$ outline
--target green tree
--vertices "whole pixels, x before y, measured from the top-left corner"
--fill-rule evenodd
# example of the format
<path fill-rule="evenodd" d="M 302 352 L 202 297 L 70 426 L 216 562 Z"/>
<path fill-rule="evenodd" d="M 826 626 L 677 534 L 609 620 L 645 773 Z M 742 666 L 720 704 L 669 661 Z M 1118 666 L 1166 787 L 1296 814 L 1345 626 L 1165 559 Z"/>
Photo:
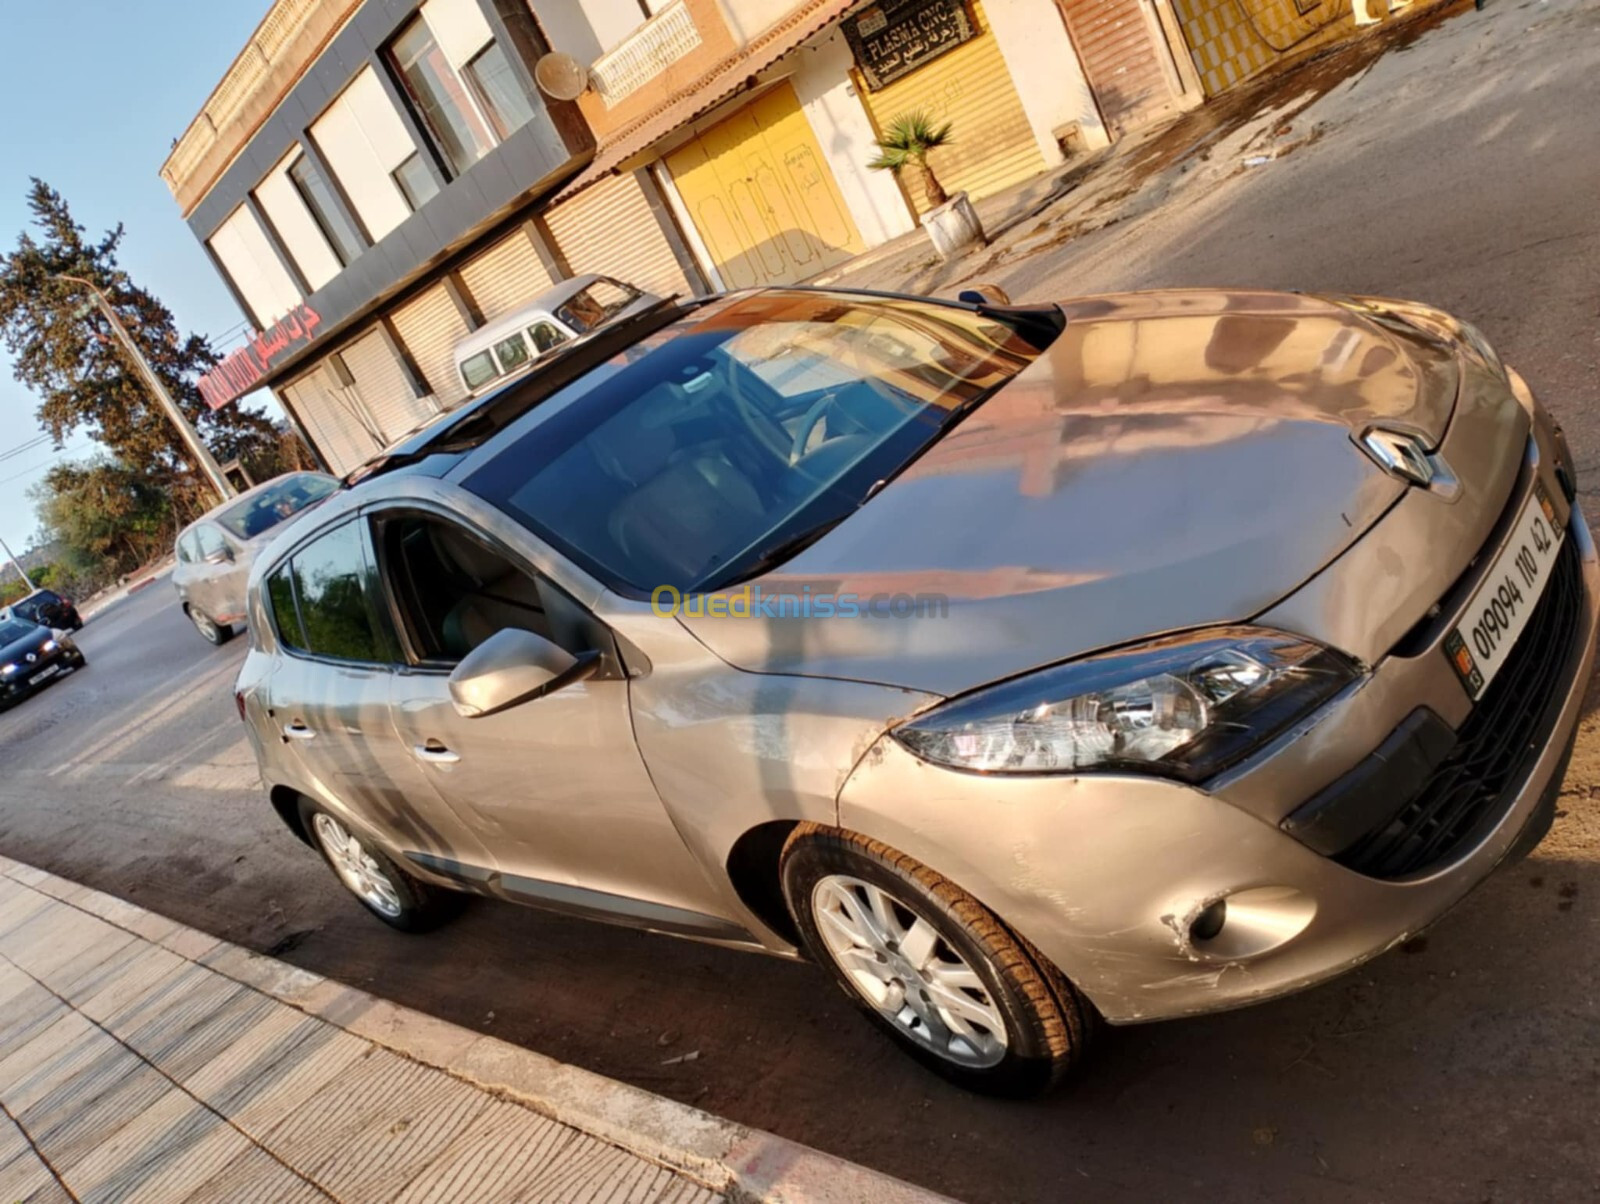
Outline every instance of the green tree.
<path fill-rule="evenodd" d="M 927 111 L 915 110 L 895 116 L 877 142 L 879 153 L 867 166 L 874 170 L 889 170 L 897 176 L 908 167 L 914 167 L 917 171 L 930 208 L 936 208 L 948 202 L 948 196 L 928 162 L 928 155 L 937 148 L 953 144 L 952 123 L 937 124 Z"/>
<path fill-rule="evenodd" d="M 151 396 L 100 314 L 85 304 L 92 299 L 84 288 L 55 278 L 64 272 L 91 281 L 102 290 L 152 366 L 219 461 L 243 458 L 262 476 L 277 470 L 280 434 L 268 418 L 233 405 L 212 412 L 202 399 L 196 382 L 219 358 L 204 336 L 179 332 L 171 313 L 156 297 L 135 285 L 117 263 L 124 232 L 121 224 L 93 240 L 72 217 L 64 197 L 36 178 L 27 197 L 36 233 L 21 233 L 14 251 L 0 258 L 0 336 L 13 357 L 15 378 L 42 399 L 36 415 L 60 447 L 74 432 L 85 431 L 111 452 L 114 463 L 101 461 L 80 471 L 102 478 L 113 469 L 137 485 L 140 495 L 161 494 L 180 517 L 193 518 L 214 504 L 215 496 L 155 399 Z M 60 466 L 46 482 L 78 480 Z"/>
<path fill-rule="evenodd" d="M 90 585 L 103 585 L 169 552 L 179 522 L 170 497 L 144 474 L 104 454 L 87 461 L 53 465 L 45 479 L 30 489 L 45 540 L 56 542 L 62 549 L 64 571 Z"/>

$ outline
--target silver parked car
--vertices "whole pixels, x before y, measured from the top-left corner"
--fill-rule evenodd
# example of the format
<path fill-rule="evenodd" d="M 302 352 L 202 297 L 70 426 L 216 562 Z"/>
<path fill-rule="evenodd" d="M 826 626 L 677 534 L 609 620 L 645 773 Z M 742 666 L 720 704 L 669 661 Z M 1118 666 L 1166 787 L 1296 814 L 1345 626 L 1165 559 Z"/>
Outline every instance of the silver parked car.
<path fill-rule="evenodd" d="M 1099 1016 L 1117 1025 L 1207 1012 L 1276 997 L 1342 973 L 1430 925 L 1498 865 L 1535 845 L 1549 825 L 1593 662 L 1600 574 L 1561 431 L 1472 327 L 1420 305 L 1368 299 L 1205 291 L 1109 296 L 1031 308 L 790 289 L 659 306 L 567 351 L 526 383 L 462 410 L 286 532 L 251 575 L 251 648 L 237 689 L 274 806 L 372 912 L 402 930 L 428 926 L 454 889 L 820 963 L 882 1029 L 937 1072 L 976 1090 L 1021 1095 L 1049 1087 L 1077 1060 Z"/>
<path fill-rule="evenodd" d="M 183 611 L 204 638 L 215 645 L 225 643 L 234 635 L 233 625 L 245 621 L 245 588 L 256 556 L 286 519 L 323 500 L 339 489 L 340 483 L 329 475 L 313 472 L 297 472 L 278 476 L 215 508 L 185 528 L 176 539 L 173 580 Z"/>

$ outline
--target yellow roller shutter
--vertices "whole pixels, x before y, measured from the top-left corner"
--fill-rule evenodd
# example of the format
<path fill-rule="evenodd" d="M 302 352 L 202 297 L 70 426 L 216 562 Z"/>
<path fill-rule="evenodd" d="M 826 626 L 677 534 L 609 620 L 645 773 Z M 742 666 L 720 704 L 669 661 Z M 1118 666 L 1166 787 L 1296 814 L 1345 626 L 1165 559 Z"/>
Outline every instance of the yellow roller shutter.
<path fill-rule="evenodd" d="M 469 332 L 467 324 L 445 285 L 440 283 L 393 312 L 392 320 L 402 343 L 427 382 L 440 408 L 451 408 L 465 398 L 466 392 L 454 365 L 454 348 Z"/>
<path fill-rule="evenodd" d="M 343 474 L 363 462 L 384 446 L 379 437 L 368 428 L 369 421 L 353 389 L 341 388 L 324 363 L 283 388 L 292 408 L 307 428 L 307 433 L 333 472 Z"/>
<path fill-rule="evenodd" d="M 976 200 L 1046 170 L 1045 163 L 980 2 L 972 0 L 975 37 L 874 93 L 856 73 L 859 93 L 876 129 L 881 133 L 898 115 L 920 109 L 931 113 L 937 120 L 954 122 L 953 143 L 932 153 L 929 162 L 947 192 L 965 191 Z M 905 171 L 900 177 L 919 214 L 928 208 L 916 171 Z"/>
<path fill-rule="evenodd" d="M 574 276 L 600 272 L 659 295 L 693 292 L 637 178 L 630 173 L 604 179 L 546 213 L 545 221 Z"/>
<path fill-rule="evenodd" d="M 375 329 L 339 350 L 355 382 L 355 388 L 368 414 L 376 425 L 386 444 L 399 438 L 436 414 L 438 410 L 425 399 L 417 397 L 403 365 L 381 330 Z"/>
<path fill-rule="evenodd" d="M 683 201 L 725 284 L 731 288 L 797 281 L 817 274 L 865 249 L 823 152 L 790 84 L 784 82 L 670 154 L 665 161 Z"/>
<path fill-rule="evenodd" d="M 527 304 L 551 287 L 553 281 L 526 232 L 519 228 L 461 268 L 460 276 L 486 322 Z"/>

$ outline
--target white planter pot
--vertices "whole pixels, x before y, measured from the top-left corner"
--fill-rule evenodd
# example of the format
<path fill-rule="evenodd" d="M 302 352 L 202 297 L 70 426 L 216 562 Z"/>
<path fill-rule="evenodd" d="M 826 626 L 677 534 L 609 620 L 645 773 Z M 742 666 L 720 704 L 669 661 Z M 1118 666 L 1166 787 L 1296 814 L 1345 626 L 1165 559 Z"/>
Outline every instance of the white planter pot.
<path fill-rule="evenodd" d="M 947 260 L 957 257 L 971 247 L 985 245 L 987 241 L 979 217 L 965 192 L 957 192 L 944 204 L 929 211 L 921 217 L 921 223 L 941 258 Z"/>

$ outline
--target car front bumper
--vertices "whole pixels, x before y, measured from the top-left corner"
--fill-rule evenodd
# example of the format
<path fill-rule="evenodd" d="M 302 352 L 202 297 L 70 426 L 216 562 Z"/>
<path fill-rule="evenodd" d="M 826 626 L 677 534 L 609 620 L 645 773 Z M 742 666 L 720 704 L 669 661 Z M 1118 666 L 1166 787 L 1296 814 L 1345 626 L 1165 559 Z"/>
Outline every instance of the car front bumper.
<path fill-rule="evenodd" d="M 1508 857 L 1526 852 L 1547 829 L 1577 729 L 1585 689 L 1593 670 L 1600 609 L 1600 562 L 1583 515 L 1573 506 L 1567 525 L 1579 581 L 1571 630 L 1537 734 L 1539 752 L 1520 761 L 1517 774 L 1468 835 L 1414 874 L 1385 878 L 1358 872 L 1285 831 L 1285 821 L 1312 796 L 1373 753 L 1416 707 L 1430 706 L 1458 729 L 1473 710 L 1440 648 L 1443 628 L 1411 656 L 1390 656 L 1312 721 L 1283 737 L 1243 770 L 1199 789 L 1164 780 L 1129 776 L 1032 777 L 960 773 L 921 762 L 886 735 L 865 755 L 840 794 L 840 825 L 868 833 L 917 858 L 975 895 L 1056 964 L 1116 1024 L 1218 1011 L 1289 993 L 1331 978 L 1404 941 L 1440 917 Z M 1214 939 L 1204 939 L 1206 912 L 1219 898 L 1228 902 L 1223 926 Z M 1530 486 L 1537 463 L 1513 493 L 1513 502 Z"/>
<path fill-rule="evenodd" d="M 40 657 L 38 661 L 8 680 L 0 681 L 0 704 L 12 704 L 28 697 L 81 667 L 83 660 L 81 652 L 73 645 L 63 642 L 53 651 Z M 42 677 L 54 665 L 56 672 Z"/>

